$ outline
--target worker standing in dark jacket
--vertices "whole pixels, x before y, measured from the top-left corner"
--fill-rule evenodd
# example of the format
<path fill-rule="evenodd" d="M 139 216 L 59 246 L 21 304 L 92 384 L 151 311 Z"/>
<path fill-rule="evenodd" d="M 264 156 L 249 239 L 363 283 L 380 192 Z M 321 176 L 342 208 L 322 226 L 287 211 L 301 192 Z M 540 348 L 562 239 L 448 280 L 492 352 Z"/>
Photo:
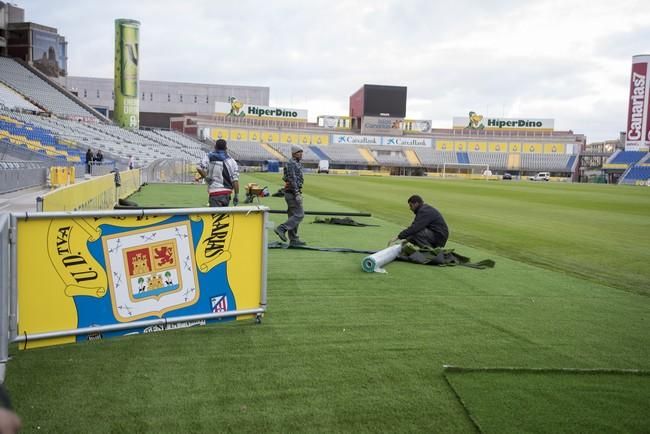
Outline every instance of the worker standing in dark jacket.
<path fill-rule="evenodd" d="M 299 226 L 304 217 L 302 190 L 304 180 L 303 175 L 303 168 L 301 162 L 303 154 L 303 148 L 298 145 L 291 145 L 292 158 L 287 163 L 284 168 L 283 174 L 284 188 L 284 195 L 288 208 L 288 220 L 276 227 L 274 230 L 281 240 L 286 242 L 288 237 L 289 245 L 293 247 L 299 247 L 307 244 L 299 238 L 298 231 Z"/>
<path fill-rule="evenodd" d="M 395 240 L 406 240 L 420 247 L 444 247 L 447 241 L 449 234 L 448 227 L 443 217 L 439 211 L 431 206 L 424 203 L 422 198 L 418 195 L 413 195 L 408 200 L 408 204 L 415 217 L 411 225 L 407 228 L 399 233 Z"/>

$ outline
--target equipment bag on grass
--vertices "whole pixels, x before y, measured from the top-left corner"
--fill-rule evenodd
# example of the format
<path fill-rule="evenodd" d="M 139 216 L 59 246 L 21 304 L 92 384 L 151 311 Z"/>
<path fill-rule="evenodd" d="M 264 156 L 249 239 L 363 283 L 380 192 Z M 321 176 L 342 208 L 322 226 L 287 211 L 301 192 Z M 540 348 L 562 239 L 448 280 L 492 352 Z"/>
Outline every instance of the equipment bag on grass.
<path fill-rule="evenodd" d="M 401 253 L 397 258 L 397 260 L 426 265 L 449 266 L 464 266 L 479 269 L 493 268 L 495 264 L 494 260 L 488 259 L 473 263 L 470 258 L 459 254 L 452 249 L 425 247 L 421 248 L 407 242 L 403 247 Z"/>

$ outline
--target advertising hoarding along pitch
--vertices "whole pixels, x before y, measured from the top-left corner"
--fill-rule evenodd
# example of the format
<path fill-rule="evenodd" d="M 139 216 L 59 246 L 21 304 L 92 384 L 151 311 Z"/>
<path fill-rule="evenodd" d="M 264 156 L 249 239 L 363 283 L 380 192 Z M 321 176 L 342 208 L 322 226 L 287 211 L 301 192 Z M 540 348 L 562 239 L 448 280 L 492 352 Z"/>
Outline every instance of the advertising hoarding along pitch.
<path fill-rule="evenodd" d="M 241 318 L 242 312 L 261 308 L 265 279 L 264 212 L 258 209 L 249 209 L 247 214 L 243 208 L 233 212 L 211 213 L 211 211 L 170 214 L 136 214 L 126 212 L 95 216 L 69 214 L 49 218 L 47 214 L 18 221 L 17 268 L 19 335 L 25 337 L 25 348 L 29 348 L 200 324 L 220 318 Z M 67 334 L 51 338 L 42 335 L 61 332 Z M 88 334 L 88 327 L 107 331 Z"/>

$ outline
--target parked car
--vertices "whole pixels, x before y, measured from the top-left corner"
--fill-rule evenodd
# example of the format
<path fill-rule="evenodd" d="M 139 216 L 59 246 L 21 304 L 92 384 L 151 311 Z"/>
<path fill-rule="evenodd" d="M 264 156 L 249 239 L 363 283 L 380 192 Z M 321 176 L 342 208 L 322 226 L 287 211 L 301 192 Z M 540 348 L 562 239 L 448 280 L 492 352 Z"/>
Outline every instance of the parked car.
<path fill-rule="evenodd" d="M 529 176 L 529 180 L 534 181 L 549 181 L 550 179 L 550 173 L 548 172 L 540 172 L 533 176 Z"/>
<path fill-rule="evenodd" d="M 323 173 L 328 174 L 329 172 L 329 160 L 320 160 L 319 162 L 318 169 L 317 173 Z"/>
<path fill-rule="evenodd" d="M 503 174 L 502 177 L 503 180 L 512 180 L 512 176 L 511 174 L 506 172 L 506 173 Z"/>

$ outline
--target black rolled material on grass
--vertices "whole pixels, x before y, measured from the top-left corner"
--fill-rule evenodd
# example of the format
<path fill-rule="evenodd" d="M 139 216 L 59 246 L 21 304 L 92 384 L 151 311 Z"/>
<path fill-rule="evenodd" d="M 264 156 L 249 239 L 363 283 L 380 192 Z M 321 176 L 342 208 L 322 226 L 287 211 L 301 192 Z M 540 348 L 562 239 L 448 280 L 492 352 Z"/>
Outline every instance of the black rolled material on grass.
<path fill-rule="evenodd" d="M 344 216 L 367 217 L 372 217 L 371 213 L 362 213 L 340 212 L 314 211 L 305 211 L 304 214 L 307 215 L 316 215 L 339 216 Z M 174 207 L 148 206 L 141 206 L 137 205 L 133 206 L 129 205 L 125 205 L 121 203 L 116 204 L 113 209 L 169 209 L 180 208 L 178 207 Z M 274 214 L 287 214 L 287 210 L 270 210 L 267 212 Z M 185 207 L 179 207 L 182 208 L 187 208 Z"/>

